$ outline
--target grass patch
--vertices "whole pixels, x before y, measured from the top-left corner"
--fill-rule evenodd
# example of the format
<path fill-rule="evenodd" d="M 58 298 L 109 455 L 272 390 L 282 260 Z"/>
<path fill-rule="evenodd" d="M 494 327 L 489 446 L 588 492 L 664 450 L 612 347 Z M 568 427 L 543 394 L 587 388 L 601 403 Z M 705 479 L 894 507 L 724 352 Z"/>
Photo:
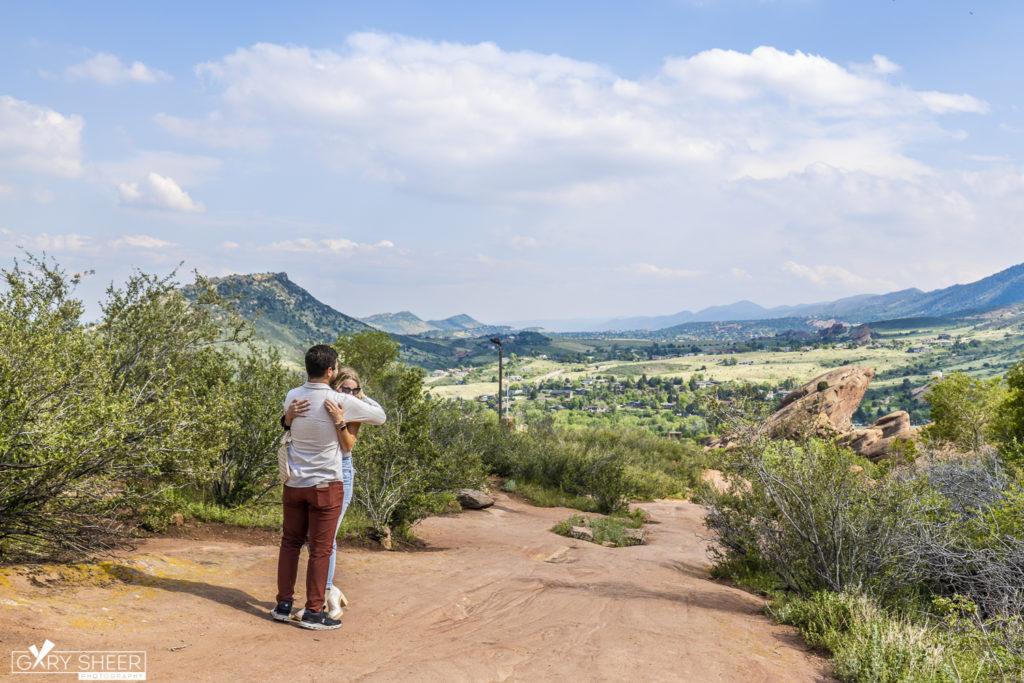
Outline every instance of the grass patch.
<path fill-rule="evenodd" d="M 580 510 L 586 512 L 593 512 L 597 510 L 597 502 L 590 497 L 571 494 L 557 488 L 533 483 L 525 482 L 517 485 L 517 492 L 534 505 L 541 507 L 565 507 Z"/>
<path fill-rule="evenodd" d="M 797 626 L 808 645 L 830 652 L 835 673 L 840 680 L 859 682 L 898 682 L 931 683 L 984 680 L 1024 680 L 1024 661 L 1007 657 L 1004 651 L 997 660 L 982 631 L 974 627 L 965 630 L 951 631 L 932 624 L 919 611 L 915 618 L 886 610 L 868 596 L 852 593 L 837 593 L 822 591 L 806 599 L 784 596 L 769 605 L 766 611 L 780 622 Z"/>
<path fill-rule="evenodd" d="M 616 547 L 623 547 L 644 544 L 643 534 L 630 533 L 630 531 L 641 529 L 648 518 L 647 514 L 640 508 L 632 512 L 606 517 L 589 518 L 581 514 L 574 514 L 568 519 L 556 524 L 552 529 L 555 533 L 568 537 L 579 538 L 593 542 L 600 545 L 608 545 Z M 589 529 L 590 534 L 578 534 L 573 532 L 573 527 Z"/>

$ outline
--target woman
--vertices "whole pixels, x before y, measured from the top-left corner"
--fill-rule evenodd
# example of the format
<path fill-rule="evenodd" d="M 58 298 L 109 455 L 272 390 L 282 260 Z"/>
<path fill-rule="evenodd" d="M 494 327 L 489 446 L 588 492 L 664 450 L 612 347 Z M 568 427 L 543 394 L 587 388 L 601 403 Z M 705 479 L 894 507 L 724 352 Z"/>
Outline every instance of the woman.
<path fill-rule="evenodd" d="M 337 534 L 354 492 L 354 468 L 352 462 L 352 452 L 362 423 L 345 421 L 343 407 L 327 399 L 325 407 L 335 423 L 339 445 L 342 451 L 342 468 L 343 494 L 342 508 L 334 538 L 334 543 L 328 571 L 326 591 L 325 595 L 327 604 L 328 615 L 336 619 L 342 615 L 342 606 L 348 604 L 347 598 L 333 583 L 336 564 Z M 364 401 L 377 405 L 374 401 L 366 397 L 361 390 L 361 384 L 357 373 L 352 367 L 341 367 L 331 382 L 331 387 L 340 393 L 350 394 Z"/>

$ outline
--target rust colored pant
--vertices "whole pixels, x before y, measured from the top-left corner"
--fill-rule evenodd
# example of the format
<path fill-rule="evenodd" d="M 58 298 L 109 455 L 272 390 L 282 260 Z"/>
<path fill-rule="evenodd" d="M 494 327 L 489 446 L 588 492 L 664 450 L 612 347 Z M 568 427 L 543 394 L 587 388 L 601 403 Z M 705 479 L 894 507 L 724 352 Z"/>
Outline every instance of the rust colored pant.
<path fill-rule="evenodd" d="M 311 487 L 305 488 L 283 487 L 283 531 L 280 549 L 277 575 L 278 587 L 277 601 L 293 600 L 300 550 L 308 535 L 309 555 L 306 576 L 306 608 L 317 613 L 323 609 L 328 568 L 333 547 L 333 538 L 341 511 L 343 496 L 343 486 L 341 482 L 332 482 L 323 488 Z"/>

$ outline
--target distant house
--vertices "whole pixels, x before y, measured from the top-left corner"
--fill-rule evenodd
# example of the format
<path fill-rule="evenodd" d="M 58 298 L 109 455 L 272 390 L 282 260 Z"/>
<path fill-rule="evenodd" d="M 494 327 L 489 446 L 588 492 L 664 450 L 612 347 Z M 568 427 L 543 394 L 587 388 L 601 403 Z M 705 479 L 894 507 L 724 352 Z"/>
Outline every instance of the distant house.
<path fill-rule="evenodd" d="M 683 439 L 683 433 L 680 431 L 670 431 L 666 433 L 667 438 L 679 439 Z"/>
<path fill-rule="evenodd" d="M 574 392 L 570 389 L 566 390 L 560 389 L 553 389 L 549 390 L 545 390 L 550 396 L 555 397 L 559 397 L 572 398 Z"/>
<path fill-rule="evenodd" d="M 933 343 L 941 347 L 950 347 L 954 346 L 955 342 L 951 340 L 947 339 L 940 339 Z"/>
<path fill-rule="evenodd" d="M 931 347 L 926 345 L 918 345 L 920 346 L 915 346 L 908 349 L 908 353 L 926 353 L 931 351 Z"/>

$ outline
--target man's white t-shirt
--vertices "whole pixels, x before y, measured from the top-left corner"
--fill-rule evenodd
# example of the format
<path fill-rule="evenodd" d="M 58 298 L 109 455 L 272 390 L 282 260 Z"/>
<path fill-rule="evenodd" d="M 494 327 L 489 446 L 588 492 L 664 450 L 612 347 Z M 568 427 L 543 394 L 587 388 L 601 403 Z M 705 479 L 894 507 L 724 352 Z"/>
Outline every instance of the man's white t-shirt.
<path fill-rule="evenodd" d="M 289 461 L 291 476 L 285 484 L 291 487 L 312 487 L 324 482 L 341 481 L 342 453 L 333 421 L 323 404 L 328 399 L 343 407 L 346 422 L 358 422 L 377 426 L 385 422 L 386 416 L 381 406 L 371 399 L 362 400 L 354 396 L 333 391 L 327 383 L 307 382 L 288 392 L 284 402 L 285 412 L 294 399 L 304 399 L 310 401 L 309 410 L 303 417 L 294 419 L 291 424 L 291 441 L 289 447 Z"/>

